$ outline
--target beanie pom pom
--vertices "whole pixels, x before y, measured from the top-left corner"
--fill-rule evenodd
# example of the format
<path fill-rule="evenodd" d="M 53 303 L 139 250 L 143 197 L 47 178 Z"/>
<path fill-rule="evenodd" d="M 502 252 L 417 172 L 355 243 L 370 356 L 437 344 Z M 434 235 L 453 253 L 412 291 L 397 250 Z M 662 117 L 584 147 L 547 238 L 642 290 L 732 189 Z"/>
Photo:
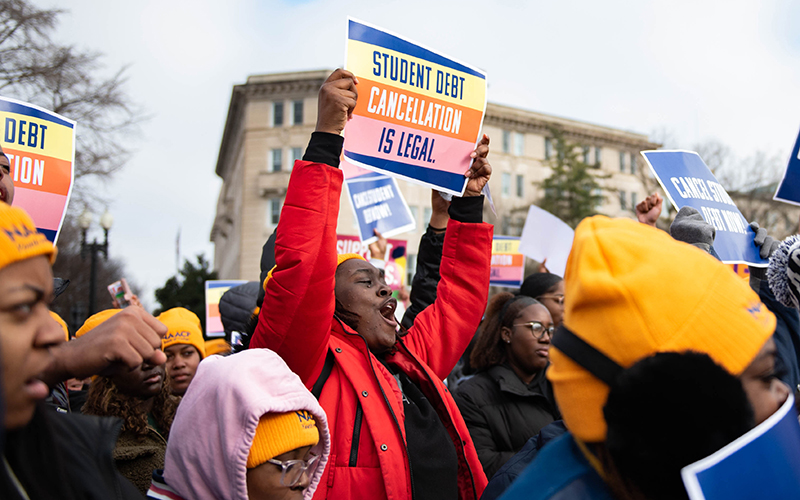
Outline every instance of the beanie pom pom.
<path fill-rule="evenodd" d="M 793 235 L 786 238 L 771 256 L 767 272 L 767 276 L 770 288 L 778 300 L 785 306 L 800 309 L 800 235 Z"/>

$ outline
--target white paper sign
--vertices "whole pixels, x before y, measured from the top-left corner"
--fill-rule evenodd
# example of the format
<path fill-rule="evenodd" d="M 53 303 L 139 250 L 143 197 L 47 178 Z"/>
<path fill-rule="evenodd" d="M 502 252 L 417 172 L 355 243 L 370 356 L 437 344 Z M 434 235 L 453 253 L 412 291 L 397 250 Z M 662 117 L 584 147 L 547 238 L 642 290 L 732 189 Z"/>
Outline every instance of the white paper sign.
<path fill-rule="evenodd" d="M 546 266 L 551 273 L 564 277 L 567 261 L 572 245 L 574 237 L 574 230 L 565 223 L 550 213 L 536 206 L 531 205 L 522 232 L 519 249 L 521 253 L 535 260 L 540 262 L 547 258 Z"/>

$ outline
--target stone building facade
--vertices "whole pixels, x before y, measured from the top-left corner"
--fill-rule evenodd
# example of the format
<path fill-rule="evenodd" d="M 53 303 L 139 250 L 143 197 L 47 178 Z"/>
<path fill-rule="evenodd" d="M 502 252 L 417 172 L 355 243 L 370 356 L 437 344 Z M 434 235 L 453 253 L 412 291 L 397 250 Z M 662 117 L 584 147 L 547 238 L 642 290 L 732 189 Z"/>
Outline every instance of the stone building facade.
<path fill-rule="evenodd" d="M 215 248 L 214 266 L 221 279 L 258 279 L 262 245 L 277 225 L 293 161 L 301 157 L 316 122 L 317 92 L 330 70 L 249 76 L 246 83 L 234 86 L 215 171 L 223 180 L 211 235 Z M 487 208 L 484 220 L 495 224 L 495 234 L 519 234 L 524 210 L 542 195 L 534 183 L 547 178 L 550 170 L 544 163 L 555 149 L 548 135 L 552 127 L 558 127 L 568 141 L 581 145 L 584 162 L 597 166 L 597 173 L 609 174 L 600 180 L 606 200 L 597 210 L 605 215 L 633 217 L 634 204 L 655 188 L 638 151 L 657 148 L 645 135 L 495 104 L 488 103 L 483 130 L 491 139 L 490 162 L 494 168 L 490 186 L 497 212 L 497 218 Z M 401 189 L 417 223 L 416 231 L 394 237 L 408 240 L 408 269 L 414 271 L 418 244 L 430 217 L 431 190 L 399 180 Z M 354 215 L 343 192 L 339 221 L 339 234 L 357 234 Z"/>

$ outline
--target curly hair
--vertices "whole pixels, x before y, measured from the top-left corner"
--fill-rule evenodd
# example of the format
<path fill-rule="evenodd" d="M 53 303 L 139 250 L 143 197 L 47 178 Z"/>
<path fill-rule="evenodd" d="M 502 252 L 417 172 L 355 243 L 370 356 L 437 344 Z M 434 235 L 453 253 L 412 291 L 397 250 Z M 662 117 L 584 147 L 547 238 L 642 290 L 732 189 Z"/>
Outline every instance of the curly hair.
<path fill-rule="evenodd" d="M 122 393 L 110 377 L 97 377 L 92 383 L 88 392 L 86 401 L 82 409 L 82 413 L 90 415 L 119 417 L 123 422 L 121 432 L 131 431 L 138 436 L 143 436 L 147 435 L 148 415 L 138 410 L 143 400 L 139 398 Z M 160 393 L 155 396 L 152 411 L 153 418 L 163 433 L 163 437 L 167 439 L 179 403 L 181 398 L 172 395 L 168 377 L 164 377 Z"/>
<path fill-rule="evenodd" d="M 507 362 L 507 352 L 501 335 L 503 327 L 511 328 L 513 322 L 526 307 L 541 303 L 527 295 L 515 295 L 509 292 L 502 292 L 494 296 L 490 301 L 485 315 L 485 319 L 478 331 L 477 340 L 470 356 L 470 363 L 474 370 L 483 370 Z"/>

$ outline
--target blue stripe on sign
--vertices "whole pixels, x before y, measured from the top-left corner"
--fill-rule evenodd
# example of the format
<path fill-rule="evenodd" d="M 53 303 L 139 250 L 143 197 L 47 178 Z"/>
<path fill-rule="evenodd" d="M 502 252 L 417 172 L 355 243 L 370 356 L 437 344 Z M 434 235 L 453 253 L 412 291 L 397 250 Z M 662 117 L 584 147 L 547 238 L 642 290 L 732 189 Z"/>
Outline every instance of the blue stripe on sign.
<path fill-rule="evenodd" d="M 494 286 L 498 286 L 509 287 L 519 288 L 521 284 L 519 280 L 490 280 L 490 285 Z"/>
<path fill-rule="evenodd" d="M 44 234 L 48 240 L 52 243 L 54 240 L 57 232 L 54 230 L 50 230 L 39 228 L 37 228 L 37 232 Z"/>
<path fill-rule="evenodd" d="M 348 38 L 350 39 L 382 47 L 416 57 L 484 79 L 485 75 L 477 71 L 438 54 L 395 36 L 356 22 L 350 19 L 349 24 Z"/>
<path fill-rule="evenodd" d="M 55 123 L 72 128 L 74 127 L 74 125 L 49 113 L 30 107 L 16 103 L 2 100 L 0 100 L 0 110 L 18 114 L 30 116 Z"/>
<path fill-rule="evenodd" d="M 358 162 L 366 164 L 382 170 L 387 171 L 449 189 L 456 192 L 461 192 L 465 179 L 463 175 L 440 171 L 394 161 L 382 159 L 355 153 L 345 150 L 344 153 L 346 157 Z"/>

